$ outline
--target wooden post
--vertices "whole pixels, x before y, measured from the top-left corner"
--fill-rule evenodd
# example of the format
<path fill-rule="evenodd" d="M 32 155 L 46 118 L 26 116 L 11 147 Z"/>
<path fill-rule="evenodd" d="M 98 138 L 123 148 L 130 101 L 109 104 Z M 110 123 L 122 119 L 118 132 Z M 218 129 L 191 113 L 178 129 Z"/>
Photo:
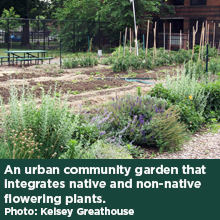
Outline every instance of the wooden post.
<path fill-rule="evenodd" d="M 154 47 L 155 59 L 157 57 L 156 44 L 156 32 L 157 22 L 155 22 L 154 35 Z"/>
<path fill-rule="evenodd" d="M 131 54 L 131 27 L 130 29 L 130 50 L 129 50 Z"/>
<path fill-rule="evenodd" d="M 204 25 L 204 21 L 202 25 L 203 31 L 202 44 L 202 52 L 201 59 L 203 62 L 203 52 L 205 40 L 205 38 L 206 32 L 205 34 L 206 30 Z"/>
<path fill-rule="evenodd" d="M 219 38 L 219 42 L 217 54 L 217 59 L 218 57 L 220 46 L 220 40 Z"/>
<path fill-rule="evenodd" d="M 208 39 L 207 43 L 209 44 L 209 25 L 208 23 L 208 28 L 207 33 L 208 37 L 206 38 Z"/>
<path fill-rule="evenodd" d="M 194 41 L 195 37 L 194 32 L 194 27 L 193 25 L 192 34 L 193 37 L 192 42 L 192 50 L 191 61 L 192 61 L 194 53 Z"/>
<path fill-rule="evenodd" d="M 170 43 L 169 46 L 169 51 L 171 51 L 171 22 L 170 24 L 170 28 L 169 33 L 170 31 L 169 36 L 170 40 L 169 38 Z"/>
<path fill-rule="evenodd" d="M 213 49 L 215 46 L 215 22 L 214 24 L 213 37 Z"/>
<path fill-rule="evenodd" d="M 120 52 L 121 42 L 121 31 L 120 33 L 119 46 L 119 51 L 118 58 L 120 56 Z"/>
<path fill-rule="evenodd" d="M 163 23 L 163 27 L 164 37 L 164 54 L 165 52 L 165 23 Z"/>
<path fill-rule="evenodd" d="M 149 31 L 149 19 L 148 21 L 147 33 L 146 42 L 146 58 L 147 60 L 148 47 Z"/>
<path fill-rule="evenodd" d="M 203 30 L 204 32 L 203 28 L 204 27 L 202 27 L 200 39 L 200 45 L 199 49 L 198 62 L 200 61 L 200 51 L 202 46 L 203 36 Z"/>
<path fill-rule="evenodd" d="M 188 31 L 188 56 L 189 54 L 189 29 Z"/>
<path fill-rule="evenodd" d="M 207 44 L 207 31 L 208 27 L 207 22 L 206 20 L 205 27 L 205 44 Z"/>
<path fill-rule="evenodd" d="M 125 34 L 124 47 L 124 55 L 125 57 L 125 52 L 126 44 L 127 32 L 127 26 L 125 30 Z"/>
<path fill-rule="evenodd" d="M 182 30 L 180 30 L 180 44 L 179 49 L 182 49 Z"/>
<path fill-rule="evenodd" d="M 154 62 L 155 50 L 153 48 L 153 60 L 152 64 L 154 67 Z M 155 28 L 153 28 L 153 33 L 155 33 Z M 154 43 L 155 45 L 155 41 L 154 39 Z"/>

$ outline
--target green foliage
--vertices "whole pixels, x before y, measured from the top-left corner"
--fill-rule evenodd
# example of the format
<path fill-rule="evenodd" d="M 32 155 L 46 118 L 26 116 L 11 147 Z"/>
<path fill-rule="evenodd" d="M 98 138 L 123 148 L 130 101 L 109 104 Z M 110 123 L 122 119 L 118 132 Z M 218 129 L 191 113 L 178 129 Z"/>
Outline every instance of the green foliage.
<path fill-rule="evenodd" d="M 152 119 L 150 124 L 151 128 L 151 133 L 147 136 L 148 144 L 150 141 L 150 143 L 155 145 L 160 148 L 161 152 L 163 150 L 176 150 L 177 148 L 182 142 L 185 138 L 185 136 L 186 126 L 178 121 L 179 116 L 179 112 L 176 110 L 174 106 L 173 106 L 164 112 L 165 113 L 155 115 Z"/>
<path fill-rule="evenodd" d="M 187 124 L 189 130 L 194 131 L 198 130 L 202 123 L 204 123 L 204 117 L 202 116 L 202 112 L 198 112 L 196 109 L 194 101 L 193 96 L 186 96 L 183 94 L 176 93 L 172 91 L 172 89 L 165 88 L 162 84 L 156 84 L 154 88 L 151 90 L 149 94 L 154 97 L 160 97 L 166 99 L 169 104 L 167 106 L 176 105 L 179 110 L 180 115 L 179 113 L 180 120 L 186 124 Z M 205 92 L 204 95 L 206 96 Z"/>
<path fill-rule="evenodd" d="M 20 18 L 20 16 L 16 14 L 16 13 L 13 6 L 9 9 L 10 10 L 4 9 L 2 14 L 1 17 L 4 18 Z M 22 23 L 18 20 L 10 20 L 9 23 L 9 29 L 15 29 L 22 25 Z M 6 31 L 8 30 L 8 20 L 4 19 L 1 19 L 0 22 L 0 28 Z"/>
<path fill-rule="evenodd" d="M 84 147 L 82 143 L 75 140 L 70 140 L 68 143 L 66 149 L 65 147 L 66 152 L 65 152 L 58 158 L 61 159 L 96 159 L 96 155 L 98 150 L 99 150 L 96 146 L 86 145 L 86 148 L 85 145 Z"/>
<path fill-rule="evenodd" d="M 201 78 L 199 83 L 197 76 L 196 78 L 196 74 L 186 74 L 184 69 L 183 69 L 181 75 L 178 70 L 176 77 L 172 79 L 169 74 L 166 77 L 166 87 L 169 91 L 170 94 L 175 96 L 182 95 L 182 96 L 187 98 L 191 97 L 195 105 L 195 108 L 197 112 L 201 114 L 204 110 L 206 103 L 208 95 L 205 95 L 205 88 L 204 88 L 202 83 L 205 82 L 205 78 Z"/>
<path fill-rule="evenodd" d="M 211 82 L 207 84 L 204 84 L 205 92 L 206 95 L 208 95 L 206 107 L 205 106 L 204 112 L 203 114 L 206 119 L 206 120 L 210 121 L 212 118 L 216 118 L 218 121 L 220 118 L 220 81 L 214 81 L 216 82 Z"/>
<path fill-rule="evenodd" d="M 12 130 L 18 131 L 20 126 L 22 130 L 27 129 L 31 128 L 35 138 L 35 142 L 39 143 L 38 147 L 41 152 L 42 158 L 48 158 L 52 157 L 56 158 L 62 150 L 62 148 L 71 137 L 77 122 L 77 116 L 73 123 L 71 119 L 69 111 L 68 106 L 65 102 L 61 102 L 61 96 L 58 97 L 55 95 L 56 91 L 52 97 L 49 90 L 48 94 L 42 93 L 42 102 L 40 107 L 38 107 L 38 104 L 34 97 L 29 91 L 24 88 L 21 93 L 20 101 L 18 97 L 18 92 L 16 88 L 11 86 L 9 105 L 7 110 L 1 99 L 1 111 L 2 125 L 4 133 L 4 137 L 7 142 L 11 136 L 13 136 Z"/>
<path fill-rule="evenodd" d="M 212 58 L 212 60 L 211 58 L 208 64 L 208 71 L 212 73 L 212 74 L 216 74 L 220 72 L 220 60 L 216 58 Z"/>
<path fill-rule="evenodd" d="M 185 128 L 181 123 L 177 121 L 178 119 L 177 114 L 178 116 L 177 110 L 173 110 L 173 107 L 169 109 L 170 118 L 165 118 L 164 114 L 166 106 L 166 101 L 162 99 L 155 98 L 148 95 L 135 97 L 128 95 L 121 99 L 115 98 L 113 102 L 106 107 L 108 111 L 112 112 L 111 117 L 115 119 L 111 122 L 112 130 L 118 131 L 122 138 L 125 143 L 132 142 L 137 145 L 154 146 L 161 148 L 168 149 L 175 145 L 179 143 L 181 135 L 174 132 L 178 132 L 183 133 Z M 175 141 L 172 139 L 168 140 L 168 134 L 177 137 L 178 141 Z M 162 127 L 158 127 L 158 131 L 156 124 L 159 119 Z M 166 129 L 170 126 L 174 126 L 176 129 Z M 152 138 L 153 134 L 155 134 L 157 138 Z M 174 145 L 171 145 L 173 141 Z M 171 113 L 172 110 L 173 116 Z"/>
<path fill-rule="evenodd" d="M 86 67 L 90 67 L 98 65 L 98 59 L 93 55 L 89 53 L 88 54 L 84 53 L 86 54 L 81 54 L 69 56 L 68 58 L 63 59 L 63 68 L 71 68 Z"/>
<path fill-rule="evenodd" d="M 113 144 L 107 143 L 102 140 L 95 142 L 94 146 L 95 146 L 100 150 L 97 153 L 97 159 L 132 159 L 132 157 L 126 146 L 120 146 L 120 147 Z"/>

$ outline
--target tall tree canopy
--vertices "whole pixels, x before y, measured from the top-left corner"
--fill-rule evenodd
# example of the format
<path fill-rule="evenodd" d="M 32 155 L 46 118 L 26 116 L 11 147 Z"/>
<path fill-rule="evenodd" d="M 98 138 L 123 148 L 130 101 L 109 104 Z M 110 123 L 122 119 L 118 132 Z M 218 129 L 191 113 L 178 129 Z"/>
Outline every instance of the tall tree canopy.
<path fill-rule="evenodd" d="M 56 9 L 54 14 L 55 18 L 60 19 L 86 20 L 92 20 L 110 22 L 109 28 L 114 31 L 122 30 L 126 27 L 133 27 L 134 25 L 133 10 L 132 5 L 129 0 L 80 0 L 82 1 L 74 0 L 67 0 L 63 2 L 62 7 Z M 152 15 L 163 14 L 167 13 L 171 14 L 174 13 L 173 6 L 169 6 L 165 3 L 161 3 L 161 0 L 135 0 L 135 8 L 136 14 L 137 24 L 144 24 L 147 19 L 152 18 Z"/>

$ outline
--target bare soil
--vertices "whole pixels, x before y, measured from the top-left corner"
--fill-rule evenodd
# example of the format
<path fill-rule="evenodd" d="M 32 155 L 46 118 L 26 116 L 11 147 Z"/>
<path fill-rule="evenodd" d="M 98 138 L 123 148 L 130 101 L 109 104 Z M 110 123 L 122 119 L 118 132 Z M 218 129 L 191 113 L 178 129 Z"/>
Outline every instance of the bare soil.
<path fill-rule="evenodd" d="M 10 94 L 10 85 L 16 85 L 20 90 L 25 84 L 35 95 L 40 100 L 42 92 L 42 87 L 46 93 L 51 90 L 52 94 L 56 89 L 57 95 L 60 90 L 63 98 L 66 98 L 66 94 L 68 93 L 68 103 L 78 109 L 77 105 L 81 105 L 85 107 L 90 107 L 93 105 L 100 105 L 111 100 L 116 94 L 121 95 L 128 93 L 136 93 L 137 91 L 136 87 L 139 86 L 142 88 L 142 92 L 146 92 L 150 90 L 153 85 L 126 81 L 117 78 L 150 78 L 149 81 L 156 83 L 156 79 L 163 79 L 166 73 L 175 74 L 177 67 L 161 67 L 154 70 L 148 70 L 144 69 L 132 71 L 124 71 L 116 73 L 108 66 L 100 65 L 94 67 L 69 69 L 60 69 L 59 64 L 59 58 L 53 60 L 51 64 L 35 65 L 22 67 L 16 66 L 5 66 L 7 65 L 0 66 L 0 94 L 3 98 L 3 100 L 7 105 Z"/>

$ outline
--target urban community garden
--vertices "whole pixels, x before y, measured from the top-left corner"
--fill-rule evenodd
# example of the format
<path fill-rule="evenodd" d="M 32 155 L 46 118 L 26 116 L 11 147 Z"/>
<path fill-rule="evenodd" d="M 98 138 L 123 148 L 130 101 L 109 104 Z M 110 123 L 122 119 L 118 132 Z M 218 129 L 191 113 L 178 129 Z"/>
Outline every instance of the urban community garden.
<path fill-rule="evenodd" d="M 112 54 L 105 54 L 101 57 L 93 53 L 64 54 L 62 60 L 62 69 L 59 68 L 59 59 L 54 58 L 54 62 L 48 64 L 17 67 L 9 67 L 4 65 L 0 73 L 1 117 L 1 129 L 0 158 L 23 159 L 120 159 L 153 158 L 158 154 L 165 152 L 173 153 L 181 149 L 182 144 L 189 140 L 190 135 L 207 126 L 217 129 L 220 116 L 220 66 L 217 49 L 209 47 L 208 69 L 206 65 L 206 50 L 201 52 L 198 45 L 194 50 L 167 51 L 162 48 L 156 50 L 152 48 L 144 51 L 140 48 L 138 56 L 127 47 L 118 47 Z M 152 154 L 146 153 L 146 149 L 152 149 Z"/>

